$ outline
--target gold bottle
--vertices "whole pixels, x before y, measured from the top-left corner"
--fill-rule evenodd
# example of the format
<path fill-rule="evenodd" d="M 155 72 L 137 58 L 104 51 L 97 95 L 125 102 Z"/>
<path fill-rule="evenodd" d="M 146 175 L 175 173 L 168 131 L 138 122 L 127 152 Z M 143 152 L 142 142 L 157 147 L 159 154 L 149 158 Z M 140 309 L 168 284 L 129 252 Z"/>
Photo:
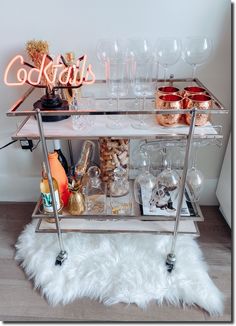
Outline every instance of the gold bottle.
<path fill-rule="evenodd" d="M 75 98 L 76 98 L 77 102 L 81 96 L 80 88 L 74 88 L 76 89 L 70 88 L 64 88 L 63 91 L 63 93 L 65 97 L 69 104 L 70 106 Z M 73 52 L 69 52 L 65 54 L 65 59 L 67 66 L 67 67 L 71 67 L 76 66 L 75 55 Z M 74 68 L 71 73 L 72 74 L 71 76 L 73 80 Z M 78 80 L 80 79 L 80 75 L 78 72 L 77 79 Z M 65 78 L 67 78 L 67 75 L 65 75 Z M 72 86 L 74 86 L 73 84 Z"/>
<path fill-rule="evenodd" d="M 44 213 L 54 213 L 52 201 L 49 184 L 45 163 L 43 161 L 42 170 L 42 178 L 40 184 L 41 197 L 42 199 Z M 56 180 L 52 177 L 52 179 L 56 204 L 57 211 L 60 211 L 62 207 L 59 192 L 59 188 Z M 47 217 L 49 218 L 45 218 L 47 222 L 53 223 L 55 222 L 55 218 L 51 217 Z"/>
<path fill-rule="evenodd" d="M 75 173 L 76 179 L 80 179 L 83 178 L 86 173 L 91 160 L 94 152 L 95 145 L 92 141 L 86 140 L 83 144 L 83 145 L 80 158 L 76 165 L 75 169 Z"/>

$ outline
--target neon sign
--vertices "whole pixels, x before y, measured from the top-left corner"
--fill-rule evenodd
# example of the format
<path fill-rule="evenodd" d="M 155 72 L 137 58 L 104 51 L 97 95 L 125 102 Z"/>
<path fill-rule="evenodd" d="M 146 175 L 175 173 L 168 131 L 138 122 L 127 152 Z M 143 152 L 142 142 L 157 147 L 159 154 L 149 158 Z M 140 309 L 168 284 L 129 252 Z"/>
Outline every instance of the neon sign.
<path fill-rule="evenodd" d="M 20 55 L 16 55 L 9 63 L 6 68 L 4 75 L 4 81 L 6 85 L 11 86 L 18 86 L 23 85 L 26 83 L 36 87 L 45 87 L 49 86 L 53 89 L 60 88 L 77 88 L 84 84 L 93 84 L 95 81 L 95 76 L 92 70 L 92 65 L 89 63 L 86 69 L 87 55 L 83 55 L 83 56 L 77 59 L 76 63 L 70 66 L 66 65 L 66 63 L 62 55 L 58 55 L 54 60 L 48 55 L 44 54 L 42 58 L 41 64 L 39 68 L 37 68 L 30 64 L 24 61 L 24 58 Z M 9 74 L 11 70 L 19 66 L 20 66 L 17 71 L 16 76 L 17 81 L 13 82 L 9 81 Z M 43 79 L 47 84 L 42 84 Z M 56 81 L 58 85 L 56 85 Z"/>

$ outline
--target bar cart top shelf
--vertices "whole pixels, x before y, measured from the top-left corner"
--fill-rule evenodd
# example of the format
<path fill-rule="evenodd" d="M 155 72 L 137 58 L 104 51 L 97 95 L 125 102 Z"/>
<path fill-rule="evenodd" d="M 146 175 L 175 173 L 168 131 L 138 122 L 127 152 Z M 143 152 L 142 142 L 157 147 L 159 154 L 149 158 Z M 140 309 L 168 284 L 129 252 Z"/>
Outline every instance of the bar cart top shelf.
<path fill-rule="evenodd" d="M 93 114 L 98 116 L 115 113 L 115 114 L 130 115 L 141 113 L 131 105 L 135 97 L 131 90 L 126 97 L 120 97 L 119 110 L 107 108 L 107 101 L 109 98 L 107 87 L 104 80 L 96 80 L 96 82 L 92 85 L 82 87 L 82 97 L 92 93 L 95 97 L 96 101 L 96 106 L 92 108 L 85 108 L 78 113 L 78 111 L 70 110 L 69 115 L 84 115 Z M 7 112 L 7 116 L 36 116 L 36 111 L 32 105 L 36 98 L 31 95 L 35 92 L 35 87 L 30 87 L 22 97 L 17 100 Z M 166 85 L 169 85 L 177 87 L 182 90 L 189 85 L 203 87 L 211 97 L 213 105 L 211 109 L 206 111 L 210 113 L 226 113 L 228 112 L 223 105 L 214 95 L 210 90 L 197 79 L 183 79 L 172 79 L 166 81 Z M 161 113 L 181 113 L 183 114 L 192 110 L 161 110 L 155 108 L 155 96 L 147 96 L 146 99 L 145 110 L 140 111 L 143 114 L 153 114 L 153 115 Z M 42 115 L 68 115 L 68 112 L 63 110 L 45 111 L 41 112 Z M 161 80 L 154 80 L 157 88 L 163 85 L 164 81 L 160 79 Z M 24 102 L 24 108 L 21 107 Z M 206 110 L 201 110 L 201 113 L 205 111 Z"/>
<path fill-rule="evenodd" d="M 132 128 L 132 116 L 141 113 L 137 110 L 135 110 L 132 104 L 135 98 L 132 94 L 124 98 L 120 98 L 120 108 L 118 112 L 116 109 L 111 110 L 107 106 L 108 101 L 106 83 L 102 80 L 97 80 L 95 84 L 82 89 L 83 96 L 93 93 L 96 99 L 96 104 L 94 108 L 80 110 L 79 112 L 74 110 L 64 111 L 44 111 L 40 113 L 43 115 L 90 115 L 89 118 L 92 123 L 90 127 L 80 130 L 74 130 L 72 124 L 72 117 L 58 122 L 51 122 L 44 123 L 45 138 L 50 139 L 56 138 L 57 139 L 89 138 L 108 137 L 116 137 L 120 136 L 130 138 L 152 138 L 158 135 L 158 138 L 177 138 L 186 139 L 189 131 L 189 126 L 183 123 L 173 127 L 162 127 L 156 121 L 156 114 L 166 113 L 162 110 L 155 109 L 155 97 L 147 97 L 145 107 L 145 111 L 141 111 L 145 116 L 146 121 L 148 125 L 147 129 L 143 130 Z M 8 116 L 27 116 L 16 132 L 12 136 L 13 139 L 38 139 L 40 138 L 35 117 L 36 113 L 32 104 L 36 99 L 31 95 L 35 88 L 30 88 L 10 109 L 7 113 Z M 228 112 L 214 95 L 197 79 L 173 79 L 168 81 L 170 84 L 182 89 L 187 86 L 192 85 L 203 87 L 211 97 L 213 101 L 213 105 L 212 109 L 206 111 L 212 113 L 226 113 Z M 202 127 L 195 127 L 194 138 L 222 138 L 218 130 L 209 121 L 208 124 Z M 109 128 L 109 119 L 108 114 L 122 114 L 124 119 L 123 121 L 122 130 Z M 169 113 L 185 113 L 189 110 L 165 110 Z M 157 87 L 163 84 L 163 80 L 157 80 Z"/>

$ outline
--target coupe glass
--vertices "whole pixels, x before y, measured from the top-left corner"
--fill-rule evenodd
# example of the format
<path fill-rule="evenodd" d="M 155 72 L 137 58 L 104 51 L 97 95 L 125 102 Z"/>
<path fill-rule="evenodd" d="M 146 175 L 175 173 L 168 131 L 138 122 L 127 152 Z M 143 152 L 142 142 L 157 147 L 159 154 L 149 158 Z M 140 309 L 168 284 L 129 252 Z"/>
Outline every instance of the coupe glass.
<path fill-rule="evenodd" d="M 181 42 L 179 39 L 171 37 L 167 37 L 169 38 L 158 38 L 156 43 L 155 52 L 157 59 L 159 63 L 164 69 L 164 81 L 166 82 L 167 77 L 167 73 L 168 67 L 173 65 L 177 63 L 180 58 L 181 54 Z"/>
<path fill-rule="evenodd" d="M 212 51 L 212 41 L 210 38 L 206 37 L 188 37 L 184 39 L 183 44 L 182 56 L 184 61 L 188 64 L 192 66 L 192 79 L 194 79 L 196 75 L 196 67 L 204 63 L 205 63 L 210 56 Z"/>

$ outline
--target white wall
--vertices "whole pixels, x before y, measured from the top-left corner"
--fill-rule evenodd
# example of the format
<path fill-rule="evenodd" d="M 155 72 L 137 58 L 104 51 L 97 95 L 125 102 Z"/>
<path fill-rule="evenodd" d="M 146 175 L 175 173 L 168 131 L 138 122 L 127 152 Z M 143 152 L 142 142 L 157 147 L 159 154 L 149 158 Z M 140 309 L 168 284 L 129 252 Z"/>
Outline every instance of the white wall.
<path fill-rule="evenodd" d="M 197 75 L 218 97 L 226 107 L 230 108 L 231 95 L 230 91 L 231 55 L 231 37 L 230 33 L 231 23 L 231 4 L 229 0 L 138 0 L 121 0 L 117 1 L 103 0 L 96 1 L 88 0 L 56 0 L 35 2 L 28 0 L 15 1 L 9 0 L 1 2 L 0 17 L 1 40 L 0 45 L 1 60 L 0 69 L 2 81 L 5 66 L 11 57 L 17 53 L 24 53 L 24 46 L 27 41 L 34 38 L 48 40 L 52 54 L 73 50 L 79 55 L 87 52 L 90 60 L 93 64 L 96 75 L 102 77 L 102 70 L 97 61 L 95 54 L 95 47 L 98 39 L 106 37 L 148 37 L 153 43 L 158 36 L 173 36 L 184 37 L 188 35 L 206 35 L 214 39 L 214 52 L 210 61 L 198 69 Z M 0 152 L 0 200 L 7 201 L 28 201 L 35 200 L 39 194 L 38 187 L 40 171 L 40 148 L 33 153 L 20 150 L 18 143 Z M 222 148 L 212 147 L 204 148 L 199 154 L 198 165 L 203 171 L 208 180 L 202 203 L 209 204 L 216 204 L 215 190 L 230 129 L 230 115 L 220 115 L 214 119 L 215 122 L 223 125 L 224 143 Z M 16 126 L 16 119 L 6 117 L 5 113 L 10 106 L 24 90 L 24 87 L 13 88 L 7 87 L 1 82 L 0 88 L 1 100 L 0 123 L 0 146 L 8 142 Z M 191 68 L 181 61 L 169 71 L 174 73 L 176 77 L 190 76 Z"/>

